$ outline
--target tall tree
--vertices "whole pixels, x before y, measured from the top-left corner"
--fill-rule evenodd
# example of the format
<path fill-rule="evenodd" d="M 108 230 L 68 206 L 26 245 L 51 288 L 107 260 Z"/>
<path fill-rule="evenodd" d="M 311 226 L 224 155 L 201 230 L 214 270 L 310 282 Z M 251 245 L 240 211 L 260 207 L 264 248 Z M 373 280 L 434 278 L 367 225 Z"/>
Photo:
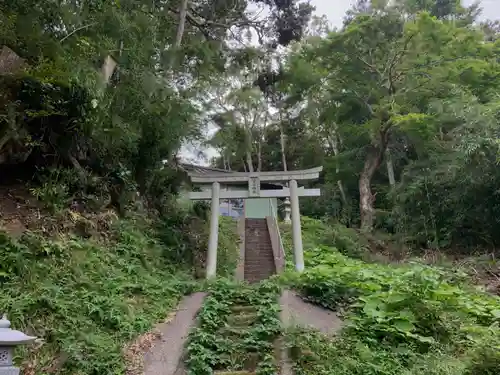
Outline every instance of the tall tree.
<path fill-rule="evenodd" d="M 332 92 L 337 92 L 336 100 L 330 103 L 320 100 L 320 107 L 329 108 L 339 121 L 335 122 L 341 133 L 346 135 L 354 131 L 365 143 L 362 148 L 365 158 L 359 174 L 359 187 L 361 228 L 367 232 L 373 228 L 375 213 L 374 204 L 375 196 L 372 192 L 371 183 L 383 160 L 394 132 L 403 132 L 414 137 L 432 135 L 435 130 L 435 123 L 427 108 L 433 100 L 441 100 L 453 94 L 452 81 L 461 80 L 460 73 L 466 68 L 463 62 L 468 61 L 480 45 L 481 35 L 433 19 L 425 13 L 414 20 L 407 21 L 398 14 L 389 10 L 373 15 L 359 15 L 342 31 L 332 34 L 319 44 L 304 46 L 297 56 L 318 66 L 315 71 L 323 75 L 308 90 L 316 90 L 319 84 L 327 84 Z M 461 39 L 468 41 L 459 43 Z"/>

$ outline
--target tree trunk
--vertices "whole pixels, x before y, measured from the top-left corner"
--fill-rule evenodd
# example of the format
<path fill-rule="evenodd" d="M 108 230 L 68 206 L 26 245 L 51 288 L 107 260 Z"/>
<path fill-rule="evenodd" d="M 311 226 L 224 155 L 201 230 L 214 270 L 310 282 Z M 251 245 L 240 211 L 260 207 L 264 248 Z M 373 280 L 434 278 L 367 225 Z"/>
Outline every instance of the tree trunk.
<path fill-rule="evenodd" d="M 179 12 L 179 22 L 176 35 L 175 44 L 175 49 L 177 50 L 181 45 L 185 27 L 185 23 L 186 19 L 188 4 L 188 0 L 182 0 L 182 1 Z"/>
<path fill-rule="evenodd" d="M 372 232 L 375 217 L 374 204 L 375 197 L 372 193 L 371 188 L 371 181 L 375 172 L 380 164 L 381 163 L 377 163 L 377 158 L 376 154 L 372 152 L 367 155 L 364 166 L 359 178 L 360 209 L 361 226 L 360 227 L 363 232 Z"/>
<path fill-rule="evenodd" d="M 258 172 L 262 171 L 262 140 L 259 140 L 257 153 L 258 163 L 257 170 Z"/>
<path fill-rule="evenodd" d="M 248 168 L 248 172 L 254 172 L 254 170 L 252 158 L 251 153 L 250 151 L 246 151 L 246 161 Z"/>
<path fill-rule="evenodd" d="M 226 157 L 225 157 L 224 153 L 221 153 L 221 156 L 223 164 L 223 168 L 224 170 L 228 170 L 227 165 Z"/>
<path fill-rule="evenodd" d="M 105 59 L 101 67 L 101 74 L 104 87 L 108 84 L 116 68 L 117 64 L 117 63 L 109 54 Z"/>
<path fill-rule="evenodd" d="M 268 108 L 266 105 L 264 119 L 261 126 L 259 138 L 258 149 L 258 168 L 257 168 L 259 172 L 262 171 L 262 144 L 266 142 L 266 131 L 268 116 L 269 116 L 268 112 Z M 254 123 L 255 124 L 256 120 L 255 118 Z"/>
<path fill-rule="evenodd" d="M 395 177 L 393 164 L 391 154 L 390 149 L 391 148 L 387 147 L 386 152 L 386 162 L 388 177 L 391 188 L 391 189 L 394 188 L 395 184 Z"/>
<path fill-rule="evenodd" d="M 337 159 L 339 152 L 339 148 L 340 138 L 337 133 L 336 128 L 336 124 L 334 127 L 334 132 L 333 137 L 328 137 L 328 139 L 333 150 L 335 156 Z M 347 200 L 344 188 L 343 189 L 343 184 L 341 179 L 337 179 L 337 183 L 343 204 L 347 206 Z M 338 160 L 336 160 L 336 173 L 338 177 L 338 175 L 340 171 L 340 165 Z"/>
<path fill-rule="evenodd" d="M 375 211 L 374 207 L 375 195 L 372 194 L 371 187 L 372 178 L 382 162 L 387 145 L 388 127 L 386 129 L 380 132 L 380 143 L 377 145 L 371 145 L 366 157 L 363 169 L 360 175 L 359 180 L 360 206 L 360 213 L 361 223 L 360 228 L 362 232 L 371 232 L 373 228 L 375 217 Z"/>
<path fill-rule="evenodd" d="M 279 116 L 280 126 L 279 124 L 280 130 L 280 135 L 281 151 L 282 157 L 283 171 L 288 171 L 286 156 L 286 145 L 285 143 L 286 141 L 283 126 L 281 109 L 279 109 Z"/>
<path fill-rule="evenodd" d="M 174 68 L 177 63 L 177 55 L 181 46 L 185 27 L 187 12 L 189 0 L 182 0 L 179 10 L 178 27 L 177 26 L 176 36 L 170 58 L 169 59 L 169 67 L 170 69 Z"/>

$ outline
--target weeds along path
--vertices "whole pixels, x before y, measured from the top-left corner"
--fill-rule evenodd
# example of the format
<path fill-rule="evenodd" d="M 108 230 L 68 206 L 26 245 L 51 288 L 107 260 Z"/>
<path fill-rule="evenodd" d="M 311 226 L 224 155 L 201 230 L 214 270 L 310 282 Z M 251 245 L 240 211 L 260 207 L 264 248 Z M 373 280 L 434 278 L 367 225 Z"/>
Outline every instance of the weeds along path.
<path fill-rule="evenodd" d="M 279 298 L 281 291 L 279 287 L 267 281 L 252 286 L 226 281 L 220 281 L 215 285 L 206 299 L 198 315 L 197 326 L 191 331 L 186 350 L 186 368 L 190 375 L 229 374 L 249 375 L 251 374 L 268 375 L 279 373 L 280 361 L 279 339 L 281 332 L 281 324 L 279 314 Z"/>

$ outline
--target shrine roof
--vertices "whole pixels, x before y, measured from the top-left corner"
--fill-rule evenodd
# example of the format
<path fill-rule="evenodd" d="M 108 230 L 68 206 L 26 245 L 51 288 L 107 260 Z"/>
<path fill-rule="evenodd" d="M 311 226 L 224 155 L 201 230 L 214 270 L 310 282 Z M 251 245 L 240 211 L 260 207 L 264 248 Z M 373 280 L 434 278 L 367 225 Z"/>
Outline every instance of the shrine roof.
<path fill-rule="evenodd" d="M 197 174 L 205 174 L 205 175 L 210 174 L 217 173 L 215 174 L 226 173 L 233 173 L 233 171 L 229 171 L 224 169 L 209 167 L 191 164 L 182 163 L 181 162 L 180 167 L 190 174 L 192 172 L 193 172 Z"/>

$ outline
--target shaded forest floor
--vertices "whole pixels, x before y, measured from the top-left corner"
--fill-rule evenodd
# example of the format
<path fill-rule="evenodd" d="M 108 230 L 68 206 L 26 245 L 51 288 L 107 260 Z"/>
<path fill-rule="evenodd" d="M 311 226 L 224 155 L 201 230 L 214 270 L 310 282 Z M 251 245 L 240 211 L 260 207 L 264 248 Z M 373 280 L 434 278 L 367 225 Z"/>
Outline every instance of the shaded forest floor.
<path fill-rule="evenodd" d="M 47 209 L 46 205 L 35 197 L 27 186 L 19 184 L 19 185 L 0 186 L 0 227 L 12 236 L 16 238 L 28 231 L 33 231 L 49 237 L 54 235 L 72 232 L 78 235 L 88 238 L 94 236 L 94 237 L 105 236 L 111 226 L 119 218 L 113 210 L 107 210 L 97 213 L 85 212 L 81 210 L 74 209 L 70 206 L 53 212 Z"/>

